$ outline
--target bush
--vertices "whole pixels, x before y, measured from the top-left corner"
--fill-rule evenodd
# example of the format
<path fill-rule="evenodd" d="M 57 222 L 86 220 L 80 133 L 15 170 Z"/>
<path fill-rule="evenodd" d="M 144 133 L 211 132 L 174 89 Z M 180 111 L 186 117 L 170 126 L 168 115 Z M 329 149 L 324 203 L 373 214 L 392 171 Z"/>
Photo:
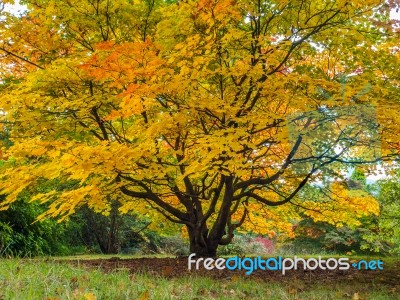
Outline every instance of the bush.
<path fill-rule="evenodd" d="M 164 254 L 168 254 L 180 256 L 186 256 L 190 254 L 189 251 L 189 242 L 180 236 L 176 235 L 177 236 L 160 237 L 159 251 Z"/>
<path fill-rule="evenodd" d="M 7 249 L 11 242 L 13 237 L 12 238 L 13 231 L 11 227 L 7 224 L 2 222 L 0 222 L 0 256 L 7 251 Z"/>
<path fill-rule="evenodd" d="M 351 228 L 347 226 L 338 227 L 324 222 L 315 222 L 309 218 L 303 220 L 296 226 L 295 231 L 296 237 L 287 241 L 280 247 L 280 252 L 293 252 L 293 254 L 311 254 L 324 252 L 330 254 L 343 254 L 347 253 L 370 254 L 374 251 L 371 251 L 371 243 L 366 238 L 370 231 L 368 218 L 362 221 L 364 228 Z M 387 253 L 390 249 L 390 245 L 387 243 L 375 244 L 376 252 Z"/>
<path fill-rule="evenodd" d="M 249 235 L 236 235 L 233 240 L 231 244 L 224 246 L 220 246 L 218 249 L 218 255 L 235 255 L 244 256 L 242 255 L 271 254 L 274 250 L 274 243 L 270 240 L 266 238 L 260 237 L 261 236 L 256 237 Z"/>
<path fill-rule="evenodd" d="M 23 193 L 18 201 L 12 204 L 8 210 L 0 212 L 0 256 L 18 256 L 27 257 L 41 255 L 56 255 L 71 254 L 71 249 L 69 246 L 70 241 L 69 236 L 70 224 L 66 223 L 59 224 L 54 220 L 46 220 L 39 222 L 35 222 L 37 217 L 45 210 L 41 205 L 33 203 L 27 203 L 28 195 Z"/>

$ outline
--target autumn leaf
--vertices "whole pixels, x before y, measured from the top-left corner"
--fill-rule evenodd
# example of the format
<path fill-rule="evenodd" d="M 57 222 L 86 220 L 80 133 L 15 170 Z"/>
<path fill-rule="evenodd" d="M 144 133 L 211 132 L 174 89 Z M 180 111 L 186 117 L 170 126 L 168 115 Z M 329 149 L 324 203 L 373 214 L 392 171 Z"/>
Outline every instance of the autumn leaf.
<path fill-rule="evenodd" d="M 38 218 L 53 217 L 63 221 L 83 205 L 107 215 L 113 201 L 121 202 L 120 213 L 136 212 L 152 219 L 150 229 L 165 230 L 173 228 L 188 237 L 198 255 L 214 256 L 219 245 L 229 244 L 237 232 L 252 232 L 275 238 L 285 235 L 293 238 L 293 226 L 303 215 L 340 226 L 344 224 L 358 226 L 362 217 L 380 214 L 379 205 L 372 195 L 347 186 L 342 178 L 351 166 L 361 165 L 371 171 L 377 168 L 376 161 L 381 160 L 388 164 L 398 158 L 400 141 L 398 112 L 399 60 L 398 42 L 389 18 L 390 9 L 383 9 L 378 21 L 374 10 L 382 5 L 379 0 L 357 1 L 302 1 L 300 5 L 287 5 L 287 1 L 270 2 L 189 0 L 176 3 L 120 0 L 112 1 L 100 0 L 95 7 L 91 1 L 44 1 L 39 5 L 30 4 L 27 14 L 20 17 L 9 14 L 2 16 L 0 32 L 5 43 L 0 48 L 0 71 L 5 79 L 0 84 L 0 122 L 12 141 L 1 153 L 3 159 L 0 190 L 6 197 L 0 204 L 0 209 L 5 209 L 17 200 L 19 194 L 42 181 L 58 180 L 61 186 L 74 181 L 70 188 L 59 188 L 32 196 L 32 200 L 47 203 L 49 210 Z M 315 197 L 317 187 L 322 188 L 324 196 Z"/>

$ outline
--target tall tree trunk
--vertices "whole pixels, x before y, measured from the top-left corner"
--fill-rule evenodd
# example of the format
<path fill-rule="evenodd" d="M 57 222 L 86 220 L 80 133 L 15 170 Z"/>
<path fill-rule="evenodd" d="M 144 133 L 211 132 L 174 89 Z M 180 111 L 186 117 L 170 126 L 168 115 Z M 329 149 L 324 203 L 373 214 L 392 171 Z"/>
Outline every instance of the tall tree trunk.
<path fill-rule="evenodd" d="M 233 198 L 233 178 L 227 175 L 224 179 L 225 189 L 220 209 L 212 227 L 209 231 L 206 222 L 199 221 L 196 212 L 193 217 L 195 226 L 187 226 L 190 240 L 190 251 L 201 257 L 215 257 L 217 252 L 218 245 L 225 245 L 230 243 L 234 235 L 233 232 L 236 227 L 235 223 L 232 227 L 230 219 L 232 214 L 231 210 Z"/>
<path fill-rule="evenodd" d="M 190 253 L 194 253 L 199 257 L 215 257 L 216 255 L 217 250 L 218 246 L 218 242 L 214 242 L 208 239 L 207 234 L 208 230 L 204 227 L 202 228 L 195 228 L 195 229 L 188 227 L 190 246 Z"/>
<path fill-rule="evenodd" d="M 120 205 L 119 201 L 116 200 L 111 203 L 111 210 L 109 216 L 104 216 L 95 212 L 86 206 L 85 210 L 84 215 L 86 219 L 87 231 L 88 237 L 93 236 L 103 254 L 115 254 L 119 253 L 120 247 L 120 229 L 123 223 L 123 219 L 119 213 L 118 209 Z"/>
<path fill-rule="evenodd" d="M 118 209 L 120 205 L 119 201 L 113 201 L 111 204 L 111 210 L 109 218 L 110 218 L 109 222 L 109 229 L 107 243 L 107 253 L 110 254 L 116 254 L 119 252 L 120 246 L 120 224 L 121 226 L 122 219 L 119 213 Z"/>

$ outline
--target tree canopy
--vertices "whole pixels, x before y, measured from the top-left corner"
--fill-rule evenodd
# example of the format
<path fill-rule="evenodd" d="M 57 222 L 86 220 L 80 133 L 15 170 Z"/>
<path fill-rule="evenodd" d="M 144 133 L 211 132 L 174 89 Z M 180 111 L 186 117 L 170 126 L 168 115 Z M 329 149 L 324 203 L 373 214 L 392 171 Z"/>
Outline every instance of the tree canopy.
<path fill-rule="evenodd" d="M 189 236 L 192 251 L 199 255 L 215 255 L 218 246 L 230 243 L 236 230 L 241 228 L 267 234 L 276 227 L 290 229 L 290 222 L 283 221 L 297 218 L 294 207 L 308 210 L 311 216 L 351 223 L 362 215 L 379 213 L 379 206 L 373 197 L 344 191 L 341 181 L 348 165 L 362 165 L 373 170 L 377 162 L 392 160 L 397 157 L 399 146 L 397 111 L 399 90 L 399 64 L 398 28 L 389 18 L 390 10 L 395 4 L 375 0 L 353 1 L 331 0 L 327 1 L 297 0 L 293 1 L 197 0 L 170 2 L 151 0 L 83 0 L 28 0 L 28 12 L 21 17 L 5 13 L 0 21 L 2 86 L 0 100 L 3 131 L 9 133 L 13 145 L 4 151 L 3 177 L 0 186 L 7 198 L 1 204 L 4 209 L 17 199 L 18 194 L 39 180 L 78 181 L 72 189 L 55 189 L 48 193 L 38 194 L 33 199 L 49 203 L 49 210 L 43 216 L 68 216 L 86 202 L 93 210 L 107 212 L 112 201 L 120 201 L 120 212 L 136 211 L 184 225 Z M 309 183 L 327 188 L 327 199 L 304 199 L 302 191 Z"/>

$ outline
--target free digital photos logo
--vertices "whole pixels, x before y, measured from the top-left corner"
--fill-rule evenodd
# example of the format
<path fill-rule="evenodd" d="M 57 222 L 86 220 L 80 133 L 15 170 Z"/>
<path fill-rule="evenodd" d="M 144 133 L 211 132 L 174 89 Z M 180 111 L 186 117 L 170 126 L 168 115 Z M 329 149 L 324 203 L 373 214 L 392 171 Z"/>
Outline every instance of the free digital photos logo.
<path fill-rule="evenodd" d="M 268 258 L 264 259 L 260 256 L 251 258 L 250 257 L 244 258 L 236 256 L 229 258 L 195 258 L 195 253 L 191 253 L 188 258 L 188 269 L 191 271 L 193 267 L 196 271 L 202 268 L 209 270 L 215 269 L 222 270 L 245 270 L 248 276 L 256 270 L 271 271 L 281 271 L 284 276 L 286 271 L 302 269 L 305 270 L 314 270 L 318 269 L 325 270 L 348 270 L 352 267 L 358 270 L 383 270 L 383 261 L 379 260 L 363 260 L 351 262 L 349 258 L 328 258 L 324 259 L 320 256 L 305 259 L 300 257 L 294 256 L 294 258 L 284 258 L 281 256 Z"/>

